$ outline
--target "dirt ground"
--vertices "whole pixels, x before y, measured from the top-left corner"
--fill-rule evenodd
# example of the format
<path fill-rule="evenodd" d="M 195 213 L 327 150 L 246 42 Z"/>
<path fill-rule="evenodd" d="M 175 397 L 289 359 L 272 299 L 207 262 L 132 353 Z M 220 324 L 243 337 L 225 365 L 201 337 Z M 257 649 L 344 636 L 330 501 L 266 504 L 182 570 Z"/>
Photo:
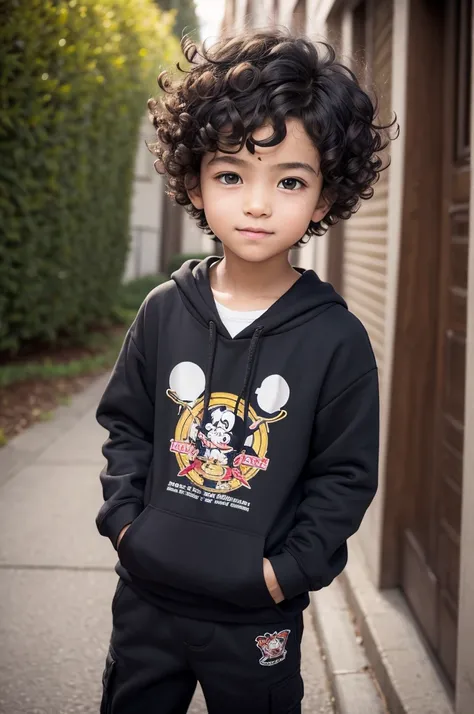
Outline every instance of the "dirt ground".
<path fill-rule="evenodd" d="M 78 377 L 63 378 L 56 380 L 31 380 L 11 385 L 0 389 L 0 428 L 8 441 L 23 431 L 35 422 L 49 418 L 50 412 L 58 405 L 67 402 L 69 396 L 82 390 L 99 374 L 105 370 L 101 370 L 93 375 Z"/>
<path fill-rule="evenodd" d="M 3 442 L 7 442 L 37 421 L 48 419 L 52 410 L 59 405 L 68 402 L 70 396 L 86 388 L 95 377 L 107 371 L 113 364 L 113 358 L 110 365 L 102 366 L 82 376 L 58 377 L 48 379 L 32 378 L 0 388 L 0 432 Z M 0 365 L 42 361 L 47 360 L 54 364 L 65 364 L 72 361 L 110 351 L 110 343 L 103 339 L 95 345 L 93 339 L 89 346 L 31 346 L 13 359 L 0 355 Z M 124 327 L 115 327 L 109 329 L 111 341 L 124 333 Z"/>

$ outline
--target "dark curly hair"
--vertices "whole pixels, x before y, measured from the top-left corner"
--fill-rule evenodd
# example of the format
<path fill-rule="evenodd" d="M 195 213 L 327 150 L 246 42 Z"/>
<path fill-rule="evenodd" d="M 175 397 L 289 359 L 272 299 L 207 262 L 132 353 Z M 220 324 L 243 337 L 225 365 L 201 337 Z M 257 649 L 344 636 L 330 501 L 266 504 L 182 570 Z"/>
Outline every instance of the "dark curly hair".
<path fill-rule="evenodd" d="M 242 33 L 238 37 L 222 39 L 208 49 L 204 45 L 201 49 L 186 35 L 180 45 L 191 68 L 176 67 L 185 75 L 172 82 L 166 71 L 159 74 L 158 83 L 164 94 L 163 101 L 150 98 L 148 105 L 158 141 L 148 147 L 157 157 L 154 168 L 168 177 L 167 191 L 177 204 L 184 206 L 206 233 L 213 235 L 203 210 L 195 209 L 186 190 L 196 186 L 199 180 L 201 158 L 207 152 L 235 153 L 245 146 L 254 154 L 256 144 L 261 147 L 277 145 L 286 137 L 286 118 L 299 119 L 318 150 L 323 181 L 323 195 L 332 207 L 321 222 L 311 222 L 304 236 L 321 235 L 340 219 L 347 219 L 358 209 L 361 199 L 370 199 L 374 192 L 372 187 L 385 167 L 377 154 L 385 149 L 392 138 L 387 130 L 395 126 L 396 118 L 388 125 L 376 124 L 377 105 L 361 87 L 354 73 L 336 60 L 335 50 L 327 43 L 313 43 L 282 28 Z M 258 141 L 252 137 L 253 132 L 269 119 L 274 131 L 270 138 Z"/>

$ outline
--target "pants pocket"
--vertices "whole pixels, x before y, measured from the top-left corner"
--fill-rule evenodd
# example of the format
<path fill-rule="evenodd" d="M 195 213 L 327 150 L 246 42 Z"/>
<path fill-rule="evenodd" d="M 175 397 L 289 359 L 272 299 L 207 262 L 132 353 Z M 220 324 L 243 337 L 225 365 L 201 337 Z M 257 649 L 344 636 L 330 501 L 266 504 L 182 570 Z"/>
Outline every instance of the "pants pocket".
<path fill-rule="evenodd" d="M 263 573 L 264 536 L 231 529 L 216 523 L 205 522 L 148 505 L 124 536 L 119 547 L 119 555 L 122 565 L 131 573 L 141 578 L 186 591 L 222 599 L 244 607 L 274 606 L 274 602 L 266 586 Z"/>
<path fill-rule="evenodd" d="M 110 646 L 107 653 L 105 666 L 103 671 L 102 680 L 102 697 L 100 709 L 100 714 L 110 714 L 111 710 L 112 688 L 116 665 L 116 658 Z"/>
<path fill-rule="evenodd" d="M 304 694 L 304 686 L 300 671 L 299 671 L 272 686 L 270 694 L 271 700 L 271 706 L 270 708 L 271 714 L 300 714 L 301 710 L 301 704 Z"/>

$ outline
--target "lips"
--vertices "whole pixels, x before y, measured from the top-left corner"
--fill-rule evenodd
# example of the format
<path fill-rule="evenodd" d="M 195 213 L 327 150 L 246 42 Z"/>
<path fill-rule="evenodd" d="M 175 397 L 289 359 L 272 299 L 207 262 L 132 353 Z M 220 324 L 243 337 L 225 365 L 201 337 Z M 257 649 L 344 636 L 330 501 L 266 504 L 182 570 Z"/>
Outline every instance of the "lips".
<path fill-rule="evenodd" d="M 237 229 L 241 234 L 251 238 L 263 238 L 272 234 L 274 232 L 267 231 L 263 229 L 256 228 L 250 227 L 245 227 L 247 228 Z"/>

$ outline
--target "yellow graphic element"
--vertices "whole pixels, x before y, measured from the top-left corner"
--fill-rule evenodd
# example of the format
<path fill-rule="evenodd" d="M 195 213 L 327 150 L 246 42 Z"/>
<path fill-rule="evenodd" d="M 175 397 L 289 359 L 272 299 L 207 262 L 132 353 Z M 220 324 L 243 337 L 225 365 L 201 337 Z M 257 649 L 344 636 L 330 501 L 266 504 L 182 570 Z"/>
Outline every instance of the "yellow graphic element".
<path fill-rule="evenodd" d="M 286 418 L 287 414 L 287 410 L 281 410 L 279 414 L 273 417 L 258 417 L 257 421 L 250 425 L 250 430 L 254 430 L 262 424 L 274 423 Z"/>
<path fill-rule="evenodd" d="M 243 485 L 236 477 L 225 483 L 225 488 L 218 488 L 217 484 L 221 481 L 226 471 L 226 466 L 216 461 L 199 457 L 201 474 L 194 468 L 186 474 L 189 479 L 203 490 L 225 493 L 239 488 Z M 173 391 L 167 389 L 167 395 L 176 403 L 180 404 L 183 408 L 176 427 L 175 438 L 176 442 L 188 442 L 191 428 L 200 424 L 204 405 L 204 397 L 199 398 L 193 406 L 181 401 Z M 253 432 L 252 450 L 261 458 L 265 458 L 268 446 L 268 429 L 250 404 L 249 409 L 249 418 L 253 425 L 258 423 Z M 209 407 L 224 407 L 232 411 L 236 410 L 237 396 L 227 393 L 213 393 L 211 397 Z M 241 464 L 238 468 L 243 477 L 249 482 L 261 469 Z M 182 453 L 175 453 L 180 470 L 187 468 L 193 460 L 189 455 Z M 244 404 L 241 400 L 236 414 L 243 420 L 244 416 Z M 216 482 L 216 487 L 205 486 L 205 478 Z M 232 462 L 227 465 L 233 467 Z"/>

